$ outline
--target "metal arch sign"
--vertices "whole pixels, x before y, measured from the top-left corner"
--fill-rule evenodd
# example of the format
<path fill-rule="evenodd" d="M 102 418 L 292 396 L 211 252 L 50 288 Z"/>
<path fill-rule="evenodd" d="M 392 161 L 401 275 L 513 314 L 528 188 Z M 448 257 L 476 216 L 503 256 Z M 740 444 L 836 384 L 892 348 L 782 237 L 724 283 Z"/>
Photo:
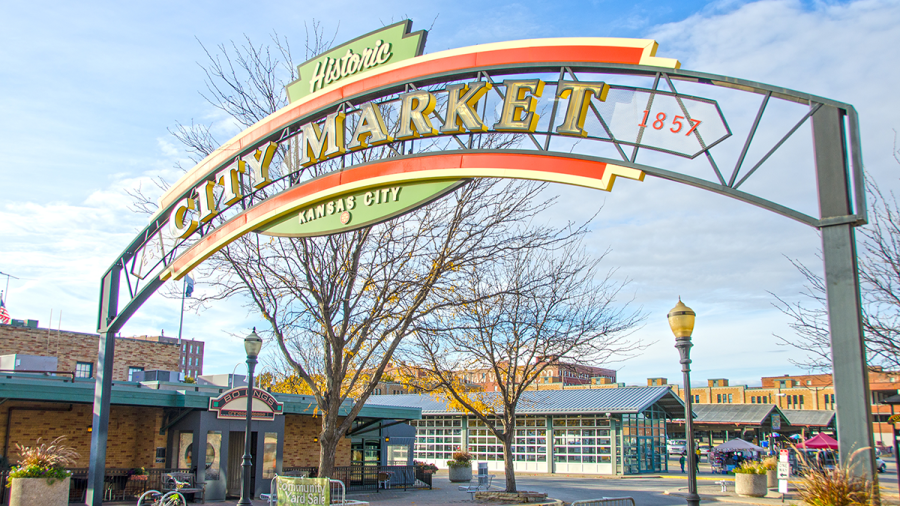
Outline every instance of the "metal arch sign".
<path fill-rule="evenodd" d="M 289 104 L 233 137 L 190 170 L 161 197 L 158 211 L 103 275 L 98 319 L 103 365 L 98 374 L 92 447 L 105 448 L 114 335 L 166 280 L 179 279 L 241 235 L 308 236 L 337 233 L 393 218 L 450 193 L 467 180 L 480 177 L 532 179 L 609 190 L 618 176 L 642 182 L 647 175 L 700 188 L 745 202 L 822 230 L 829 313 L 839 325 L 830 330 L 841 361 L 834 366 L 842 455 L 872 445 L 864 385 L 865 358 L 860 356 L 862 341 L 853 227 L 866 223 L 865 190 L 857 113 L 851 105 L 802 92 L 741 79 L 681 69 L 678 60 L 657 56 L 657 42 L 643 39 L 567 38 L 508 41 L 423 54 L 425 32 L 411 33 L 408 21 L 363 36 L 301 66 L 298 80 L 288 85 Z M 784 202 L 752 193 L 743 184 L 754 179 L 753 189 L 783 186 L 787 172 L 799 170 L 794 163 L 771 170 L 805 124 L 813 126 L 812 144 L 818 212 L 801 211 Z M 92 455 L 89 483 L 93 496 L 102 499 L 103 459 Z M 739 118 L 745 125 L 736 136 L 729 123 L 727 104 L 751 105 Z M 334 168 L 311 177 L 312 170 L 328 166 Z M 498 146 L 490 142 L 498 137 L 510 140 Z"/>

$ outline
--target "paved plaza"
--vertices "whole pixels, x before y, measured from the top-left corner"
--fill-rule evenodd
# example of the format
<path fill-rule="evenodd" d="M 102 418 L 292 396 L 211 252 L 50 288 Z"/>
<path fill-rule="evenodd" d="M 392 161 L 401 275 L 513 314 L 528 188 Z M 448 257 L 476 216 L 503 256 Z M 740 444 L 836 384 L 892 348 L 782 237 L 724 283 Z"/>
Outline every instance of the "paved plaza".
<path fill-rule="evenodd" d="M 633 497 L 637 506 L 654 506 L 685 505 L 685 499 L 678 494 L 686 492 L 687 482 L 686 474 L 681 474 L 677 460 L 672 459 L 669 466 L 676 471 L 657 475 L 622 478 L 605 478 L 592 475 L 563 475 L 525 474 L 517 475 L 518 490 L 530 490 L 548 493 L 549 497 L 567 502 L 604 497 Z M 365 501 L 378 506 L 465 504 L 477 504 L 468 493 L 459 491 L 456 484 L 450 483 L 444 470 L 434 476 L 434 489 L 404 491 L 400 489 L 382 490 L 377 493 L 350 493 L 347 498 Z M 698 491 L 702 497 L 702 502 L 716 502 L 720 504 L 763 505 L 800 504 L 796 494 L 789 494 L 782 503 L 781 495 L 771 492 L 767 498 L 741 498 L 734 494 L 733 477 L 710 474 L 708 466 L 704 464 L 698 477 Z M 893 461 L 888 461 L 888 471 L 879 476 L 883 493 L 883 504 L 900 504 L 897 489 L 896 467 Z M 497 474 L 494 479 L 494 489 L 503 489 L 503 474 Z M 725 478 L 729 483 L 727 492 L 722 494 L 720 485 L 715 482 Z M 268 504 L 263 501 L 254 501 L 254 505 L 262 506 Z M 236 504 L 235 500 L 223 504 Z"/>

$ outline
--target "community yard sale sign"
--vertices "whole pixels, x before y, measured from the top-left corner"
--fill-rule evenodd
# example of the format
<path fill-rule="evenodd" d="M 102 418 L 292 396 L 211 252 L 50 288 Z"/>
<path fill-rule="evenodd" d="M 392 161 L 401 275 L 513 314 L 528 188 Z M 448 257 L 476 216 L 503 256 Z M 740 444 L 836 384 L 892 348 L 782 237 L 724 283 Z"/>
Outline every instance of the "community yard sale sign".
<path fill-rule="evenodd" d="M 277 492 L 277 506 L 321 506 L 330 504 L 330 481 L 326 478 L 306 478 L 286 477 L 280 476 L 276 478 Z"/>

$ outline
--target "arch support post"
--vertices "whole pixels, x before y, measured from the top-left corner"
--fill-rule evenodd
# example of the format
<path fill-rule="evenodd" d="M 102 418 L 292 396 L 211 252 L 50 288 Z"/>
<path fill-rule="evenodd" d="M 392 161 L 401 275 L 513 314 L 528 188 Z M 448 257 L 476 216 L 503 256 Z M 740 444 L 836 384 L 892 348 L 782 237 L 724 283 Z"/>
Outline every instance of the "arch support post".
<path fill-rule="evenodd" d="M 826 291 L 830 334 L 839 447 L 841 464 L 848 464 L 853 451 L 868 448 L 853 460 L 854 474 L 863 475 L 877 482 L 872 427 L 871 404 L 865 346 L 862 325 L 861 302 L 854 223 L 843 223 L 821 227 Z M 843 218 L 853 215 L 853 206 L 844 121 L 845 112 L 833 106 L 823 105 L 812 117 L 813 136 L 820 215 L 824 221 L 828 218 Z"/>
<path fill-rule="evenodd" d="M 103 500 L 109 419 L 111 407 L 112 382 L 116 328 L 110 328 L 109 323 L 116 318 L 118 310 L 118 295 L 120 270 L 115 266 L 107 272 L 102 281 L 98 327 L 100 334 L 98 354 L 98 365 L 95 376 L 95 385 L 87 491 L 85 497 L 86 504 L 90 506 L 102 506 Z"/>

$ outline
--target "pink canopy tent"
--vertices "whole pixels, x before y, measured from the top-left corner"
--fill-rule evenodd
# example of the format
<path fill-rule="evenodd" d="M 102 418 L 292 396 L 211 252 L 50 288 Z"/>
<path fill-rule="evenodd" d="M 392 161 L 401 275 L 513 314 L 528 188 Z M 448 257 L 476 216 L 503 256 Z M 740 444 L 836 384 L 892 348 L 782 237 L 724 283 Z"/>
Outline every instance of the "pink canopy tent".
<path fill-rule="evenodd" d="M 806 449 L 823 449 L 838 450 L 838 441 L 825 434 L 821 433 L 810 439 L 797 445 L 797 448 Z"/>

